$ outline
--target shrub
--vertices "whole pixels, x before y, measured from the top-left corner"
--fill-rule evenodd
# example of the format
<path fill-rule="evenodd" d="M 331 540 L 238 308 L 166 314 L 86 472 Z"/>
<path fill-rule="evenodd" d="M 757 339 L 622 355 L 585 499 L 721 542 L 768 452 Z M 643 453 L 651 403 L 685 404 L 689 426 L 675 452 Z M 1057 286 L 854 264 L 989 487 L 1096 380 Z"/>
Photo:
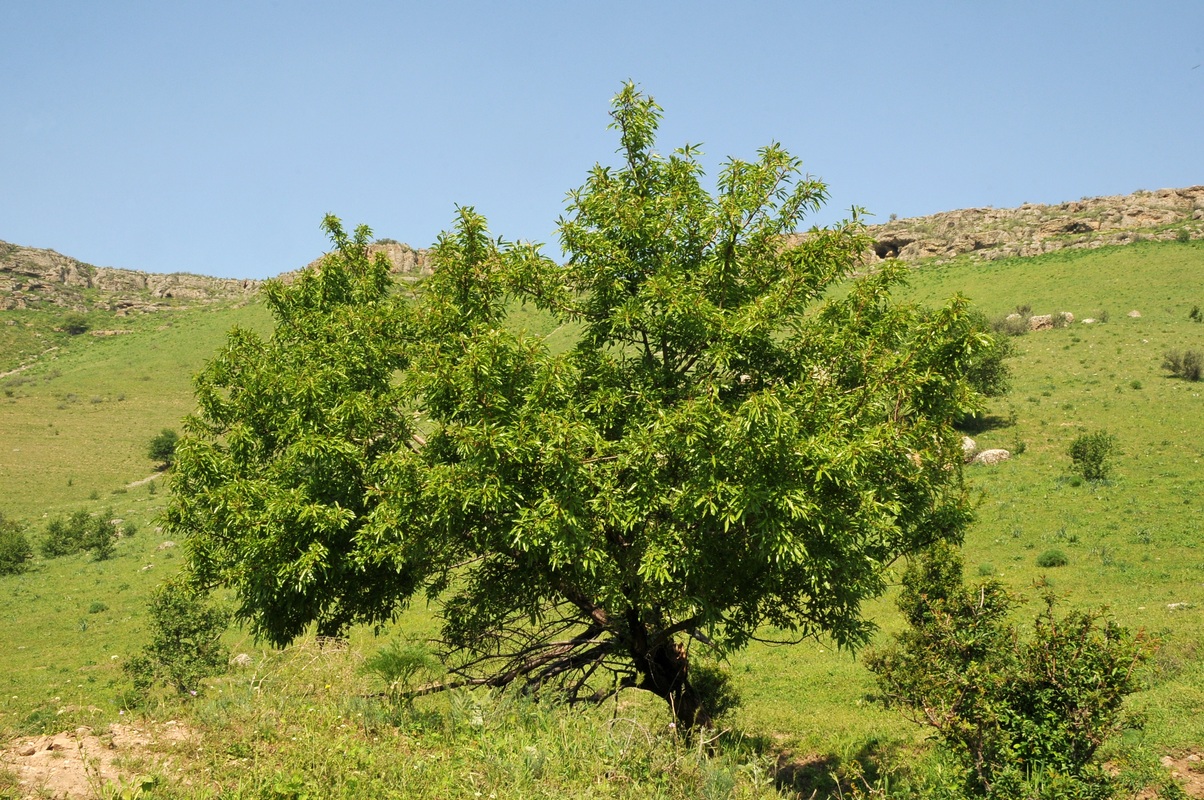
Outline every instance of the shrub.
<path fill-rule="evenodd" d="M 123 668 L 131 678 L 137 691 L 144 692 L 157 683 L 163 683 L 182 692 L 200 692 L 202 679 L 227 670 L 229 653 L 220 640 L 232 616 L 228 610 L 210 605 L 206 595 L 192 586 L 179 581 L 170 581 L 159 586 L 153 593 L 148 610 L 151 618 L 151 642 L 138 654 L 127 660 Z"/>
<path fill-rule="evenodd" d="M 1111 470 L 1110 460 L 1115 448 L 1115 437 L 1103 430 L 1080 435 L 1074 439 L 1070 446 L 1069 451 L 1073 464 L 1072 468 L 1085 479 L 1091 481 L 1101 481 L 1107 478 Z"/>
<path fill-rule="evenodd" d="M 1188 319 L 1196 322 L 1204 322 L 1204 313 L 1201 312 L 1199 305 L 1194 305 L 1190 312 L 1189 311 Z"/>
<path fill-rule="evenodd" d="M 168 468 L 173 464 L 178 436 L 174 430 L 165 428 L 150 441 L 148 449 L 148 455 L 151 460 L 160 463 Z"/>
<path fill-rule="evenodd" d="M 1064 552 L 1056 548 L 1044 551 L 1036 558 L 1036 563 L 1039 567 L 1048 568 L 1065 566 L 1068 562 L 1068 558 Z"/>
<path fill-rule="evenodd" d="M 1121 707 L 1125 696 L 1139 690 L 1138 670 L 1153 654 L 1151 643 L 1141 634 L 1134 635 L 1097 612 L 1073 612 L 1057 617 L 1054 596 L 1049 594 L 1027 641 L 1006 618 L 1016 601 L 996 580 L 968 587 L 962 579 L 962 562 L 954 547 L 940 546 L 907 571 L 898 603 L 910 626 L 887 647 L 869 655 L 867 665 L 875 673 L 884 701 L 900 708 L 914 721 L 933 727 L 940 746 L 957 763 L 966 795 L 994 798 L 1073 797 L 1109 797 L 1111 777 L 1094 758 L 1099 745 L 1122 727 Z"/>
<path fill-rule="evenodd" d="M 365 659 L 362 667 L 365 672 L 378 676 L 385 684 L 387 697 L 394 702 L 404 699 L 415 687 L 416 679 L 429 679 L 443 672 L 439 659 L 426 647 L 418 642 L 410 642 L 402 643 L 395 640 Z"/>
<path fill-rule="evenodd" d="M 992 330 L 997 333 L 1001 333 L 1010 336 L 1019 336 L 1027 334 L 1030 329 L 1029 316 L 1018 314 L 1018 312 L 1001 317 L 998 317 L 992 320 L 990 324 Z"/>
<path fill-rule="evenodd" d="M 88 331 L 91 326 L 85 315 L 78 313 L 73 313 L 65 316 L 62 321 L 61 326 L 61 330 L 73 336 L 79 335 Z"/>
<path fill-rule="evenodd" d="M 28 562 L 33 553 L 32 548 L 24 533 L 23 526 L 14 520 L 8 520 L 0 513 L 0 575 L 24 573 L 28 567 Z"/>
<path fill-rule="evenodd" d="M 1196 351 L 1190 351 L 1183 352 L 1173 349 L 1165 354 L 1162 367 L 1176 377 L 1191 381 L 1200 381 L 1204 370 L 1204 355 Z"/>
<path fill-rule="evenodd" d="M 52 520 L 48 524 L 45 537 L 41 543 L 40 549 L 44 557 L 51 558 L 75 554 L 86 551 L 92 551 L 96 560 L 105 560 L 113 555 L 118 527 L 111 522 L 112 512 L 94 516 L 80 509 L 67 517 L 59 517 Z"/>

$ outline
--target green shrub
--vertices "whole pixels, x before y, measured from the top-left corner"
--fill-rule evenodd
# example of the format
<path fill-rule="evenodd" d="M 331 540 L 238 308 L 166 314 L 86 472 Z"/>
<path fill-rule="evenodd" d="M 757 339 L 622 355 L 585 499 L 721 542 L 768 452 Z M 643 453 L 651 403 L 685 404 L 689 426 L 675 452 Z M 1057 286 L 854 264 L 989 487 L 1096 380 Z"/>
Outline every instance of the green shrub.
<path fill-rule="evenodd" d="M 178 435 L 174 430 L 165 428 L 150 441 L 148 449 L 148 455 L 151 460 L 160 463 L 169 468 L 173 464 Z"/>
<path fill-rule="evenodd" d="M 24 533 L 23 526 L 14 520 L 8 520 L 0 513 L 0 575 L 24 573 L 28 567 L 28 562 L 33 554 L 32 548 Z"/>
<path fill-rule="evenodd" d="M 1168 370 L 1176 377 L 1191 381 L 1200 381 L 1204 371 L 1204 355 L 1196 351 L 1190 351 L 1183 352 L 1173 349 L 1165 354 L 1162 368 Z"/>
<path fill-rule="evenodd" d="M 60 329 L 70 335 L 74 336 L 82 334 L 88 331 L 91 326 L 86 316 L 80 313 L 74 313 L 64 316 L 61 324 Z"/>
<path fill-rule="evenodd" d="M 962 791 L 969 796 L 998 798 L 1101 798 L 1110 796 L 1111 778 L 1094 757 L 1101 744 L 1122 727 L 1121 707 L 1125 696 L 1139 690 L 1138 671 L 1154 652 L 1150 642 L 1094 612 L 1072 612 L 1060 617 L 1055 614 L 1055 598 L 1050 594 L 1027 640 L 1006 620 L 1016 601 L 996 580 L 969 587 L 963 583 L 961 558 L 953 547 L 940 546 L 907 571 L 898 604 L 910 625 L 890 646 L 870 654 L 865 662 L 875 674 L 885 703 L 901 708 L 912 720 L 933 727 L 941 749 L 958 765 Z"/>
<path fill-rule="evenodd" d="M 104 602 L 98 601 L 94 601 L 89 606 L 87 610 L 89 614 L 94 614 L 101 613 L 108 610 L 108 606 Z"/>
<path fill-rule="evenodd" d="M 1091 481 L 1101 481 L 1107 478 L 1111 470 L 1111 457 L 1115 449 L 1115 437 L 1103 430 L 1079 435 L 1070 445 L 1069 451 L 1073 464 L 1073 469 L 1085 479 Z"/>
<path fill-rule="evenodd" d="M 1039 567 L 1048 568 L 1065 566 L 1068 562 L 1068 558 L 1064 552 L 1055 548 L 1043 552 L 1036 558 L 1036 563 Z"/>
<path fill-rule="evenodd" d="M 1011 336 L 1019 336 L 1027 334 L 1030 330 L 1029 316 L 1013 313 L 1006 316 L 997 317 L 991 320 L 990 325 L 991 329 L 995 332 Z"/>
<path fill-rule="evenodd" d="M 127 660 L 123 668 L 132 680 L 136 691 L 143 693 L 157 683 L 163 683 L 181 692 L 196 693 L 200 691 L 202 679 L 224 672 L 228 667 L 229 653 L 220 640 L 232 617 L 228 610 L 210 605 L 206 594 L 180 581 L 169 581 L 159 586 L 152 595 L 149 607 L 152 639 L 140 653 Z"/>
<path fill-rule="evenodd" d="M 416 679 L 430 679 L 443 671 L 439 660 L 428 648 L 417 642 L 402 643 L 394 640 L 365 659 L 363 665 L 363 670 L 380 678 L 386 686 L 386 697 L 395 702 L 401 701 L 415 687 Z"/>
<path fill-rule="evenodd" d="M 1204 322 L 1204 313 L 1202 313 L 1199 305 L 1194 305 L 1188 316 L 1189 320 L 1197 322 Z"/>
<path fill-rule="evenodd" d="M 112 512 L 99 515 L 91 515 L 87 511 L 79 510 L 66 517 L 55 518 L 48 523 L 45 538 L 41 541 L 40 549 L 44 557 L 51 558 L 75 554 L 86 551 L 91 551 L 97 561 L 107 559 L 113 554 L 117 535 L 117 527 L 111 520 Z"/>

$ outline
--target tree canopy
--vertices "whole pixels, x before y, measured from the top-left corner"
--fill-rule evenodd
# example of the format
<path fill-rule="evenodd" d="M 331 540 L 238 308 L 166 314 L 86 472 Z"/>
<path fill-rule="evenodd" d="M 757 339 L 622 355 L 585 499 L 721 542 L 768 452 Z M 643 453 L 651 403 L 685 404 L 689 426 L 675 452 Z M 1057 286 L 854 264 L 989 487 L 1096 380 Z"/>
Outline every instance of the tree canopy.
<path fill-rule="evenodd" d="M 266 297 L 278 325 L 268 340 L 240 330 L 197 380 L 199 407 L 177 449 L 169 527 L 188 540 L 193 574 L 200 583 L 233 587 L 240 617 L 271 642 L 288 642 L 315 620 L 321 633 L 335 634 L 354 622 L 382 623 L 421 592 L 438 601 L 444 618 L 441 642 L 452 685 L 517 685 L 560 690 L 570 699 L 598 698 L 625 686 L 640 686 L 665 699 L 686 726 L 708 722 L 709 710 L 687 671 L 691 646 L 728 653 L 763 635 L 788 640 L 823 635 L 848 648 L 865 643 L 872 629 L 860 606 L 883 591 L 889 564 L 936 541 L 958 541 L 970 517 L 955 421 L 982 407 L 973 377 L 997 346 L 961 296 L 931 310 L 891 298 L 905 270 L 889 261 L 873 272 L 855 274 L 868 241 L 860 219 L 796 236 L 803 218 L 827 200 L 827 189 L 777 143 L 762 148 L 754 161 L 727 160 L 709 192 L 693 145 L 662 156 L 654 147 L 661 109 L 629 83 L 612 102 L 621 163 L 593 168 L 559 223 L 564 264 L 553 263 L 536 245 L 495 240 L 476 211 L 464 207 L 433 249 L 434 271 L 410 302 L 389 280 L 386 263 L 367 257 L 368 229 L 348 237 L 333 216 L 324 222 L 336 249 L 292 284 L 271 283 Z M 561 352 L 511 322 L 513 309 L 532 303 L 578 337 Z"/>

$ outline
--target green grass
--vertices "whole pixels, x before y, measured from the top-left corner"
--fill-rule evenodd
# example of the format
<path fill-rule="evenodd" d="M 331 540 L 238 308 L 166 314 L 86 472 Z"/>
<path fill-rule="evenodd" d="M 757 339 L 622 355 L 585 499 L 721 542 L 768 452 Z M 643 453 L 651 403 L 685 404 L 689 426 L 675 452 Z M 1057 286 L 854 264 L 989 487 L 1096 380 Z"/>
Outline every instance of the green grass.
<path fill-rule="evenodd" d="M 1109 752 L 1151 758 L 1204 746 L 1204 546 L 1204 386 L 1167 377 L 1159 367 L 1166 349 L 1204 349 L 1204 327 L 1187 319 L 1191 306 L 1204 303 L 1204 243 L 1150 243 L 982 263 L 963 261 L 914 271 L 909 295 L 928 302 L 962 291 L 991 317 L 1027 303 L 1036 314 L 1063 311 L 1110 321 L 1017 336 L 1012 393 L 992 403 L 985 429 L 973 435 L 981 447 L 1024 451 L 995 467 L 967 467 L 979 513 L 965 544 L 968 581 L 989 574 L 1028 599 L 1019 615 L 1034 616 L 1042 593 L 1051 588 L 1070 606 L 1107 606 L 1121 623 L 1156 634 L 1162 641 L 1148 689 L 1130 704 L 1147 722 Z M 139 713 L 152 720 L 179 718 L 198 730 L 204 746 L 161 774 L 160 796 L 267 796 L 379 796 L 387 787 L 405 797 L 774 796 L 773 768 L 777 760 L 823 764 L 799 769 L 794 790 L 836 792 L 831 772 L 843 777 L 846 797 L 859 770 L 894 764 L 896 781 L 924 766 L 922 732 L 873 701 L 873 679 L 853 656 L 818 641 L 790 647 L 751 646 L 728 664 L 745 703 L 727 722 L 728 738 L 702 749 L 673 735 L 662 710 L 629 692 L 619 703 L 584 714 L 481 695 L 435 697 L 408 709 L 391 707 L 358 664 L 381 644 L 359 629 L 346 652 L 321 652 L 311 641 L 274 653 L 231 631 L 233 651 L 253 654 L 256 666 L 219 679 L 201 699 L 157 699 Z M 35 546 L 49 514 L 109 508 L 140 527 L 107 562 L 80 556 L 35 562 L 30 573 L 0 579 L 0 732 L 38 732 L 116 721 L 126 683 L 119 664 L 145 641 L 145 601 L 152 587 L 179 564 L 179 549 L 159 550 L 154 519 L 166 492 L 127 484 L 155 473 L 145 449 L 151 437 L 192 409 L 190 376 L 220 344 L 230 324 L 268 328 L 265 309 L 253 306 L 173 312 L 146 319 L 122 337 L 72 337 L 21 374 L 0 381 L 13 395 L 0 398 L 0 512 L 28 523 Z M 1110 480 L 1093 484 L 1075 477 L 1067 450 L 1076 435 L 1102 428 L 1117 438 Z M 530 308 L 513 311 L 513 323 L 565 348 L 573 336 Z M 434 619 L 423 604 L 404 615 L 386 635 L 431 631 Z M 886 636 L 901 626 L 889 595 L 866 608 Z M 1054 548 L 1067 556 L 1066 566 L 1041 568 L 1037 557 Z"/>
<path fill-rule="evenodd" d="M 226 332 L 233 324 L 265 331 L 271 326 L 266 310 L 259 303 L 241 307 L 201 308 L 147 315 L 139 320 L 131 333 L 112 337 L 76 336 L 64 341 L 57 350 L 40 357 L 33 367 L 0 380 L 0 428 L 4 432 L 0 449 L 0 513 L 30 522 L 87 503 L 92 493 L 117 506 L 126 506 L 127 497 L 111 493 L 154 473 L 156 465 L 146 456 L 150 439 L 165 427 L 179 428 L 181 418 L 193 409 L 191 378 L 224 341 Z"/>

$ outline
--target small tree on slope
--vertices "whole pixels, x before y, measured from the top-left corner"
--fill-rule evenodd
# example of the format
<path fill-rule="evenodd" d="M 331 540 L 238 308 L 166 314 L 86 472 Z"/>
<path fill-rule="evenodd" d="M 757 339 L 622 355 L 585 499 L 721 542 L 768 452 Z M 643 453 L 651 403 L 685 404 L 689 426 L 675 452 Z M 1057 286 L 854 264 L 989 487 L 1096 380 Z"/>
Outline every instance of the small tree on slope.
<path fill-rule="evenodd" d="M 690 643 L 726 653 L 743 647 L 769 625 L 790 640 L 822 634 L 852 648 L 871 633 L 860 603 L 881 593 L 886 565 L 937 540 L 959 540 L 970 515 L 962 480 L 960 439 L 951 424 L 981 402 L 968 376 L 994 345 L 959 297 L 933 312 L 890 300 L 902 270 L 894 265 L 830 291 L 850 275 L 868 241 L 858 221 L 791 239 L 803 216 L 827 198 L 824 184 L 800 175 L 798 161 L 773 144 L 753 162 L 727 161 L 714 196 L 704 189 L 694 147 L 659 156 L 653 146 L 661 110 L 629 84 L 614 100 L 612 116 L 621 141 L 621 166 L 596 166 L 560 221 L 565 265 L 553 264 L 532 245 L 509 245 L 489 237 L 484 220 L 467 207 L 434 249 L 435 270 L 411 310 L 390 293 L 383 265 L 367 262 L 365 229 L 351 240 L 328 218 L 337 251 L 290 288 L 274 284 L 267 295 L 279 326 L 268 342 L 240 331 L 197 383 L 202 408 L 178 450 L 170 526 L 188 533 L 194 573 L 202 582 L 232 585 L 256 633 L 287 642 L 316 619 L 321 632 L 387 619 L 419 590 L 442 603 L 444 656 L 453 676 L 433 689 L 459 685 L 554 687 L 573 701 L 637 685 L 665 699 L 684 726 L 708 723 L 711 713 L 689 674 Z M 566 353 L 507 325 L 507 310 L 518 302 L 535 303 L 580 337 Z"/>

